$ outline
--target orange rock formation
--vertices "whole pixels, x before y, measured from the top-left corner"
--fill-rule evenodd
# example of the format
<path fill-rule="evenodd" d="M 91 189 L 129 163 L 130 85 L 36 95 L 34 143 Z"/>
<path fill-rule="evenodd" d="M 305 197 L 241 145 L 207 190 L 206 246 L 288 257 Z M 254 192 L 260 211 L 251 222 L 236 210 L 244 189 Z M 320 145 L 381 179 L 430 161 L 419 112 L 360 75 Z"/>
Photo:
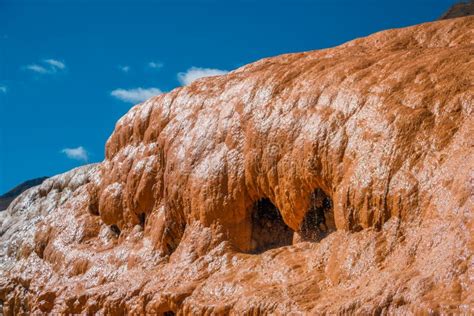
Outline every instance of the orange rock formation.
<path fill-rule="evenodd" d="M 287 314 L 294 312 L 313 314 L 355 313 L 362 314 L 474 313 L 473 261 L 474 157 L 474 16 L 382 32 L 329 49 L 267 58 L 243 67 L 224 76 L 205 78 L 135 106 L 119 121 L 106 146 L 106 159 L 100 164 L 82 167 L 49 179 L 17 198 L 6 212 L 0 213 L 0 298 L 5 316 L 23 312 L 125 314 Z"/>

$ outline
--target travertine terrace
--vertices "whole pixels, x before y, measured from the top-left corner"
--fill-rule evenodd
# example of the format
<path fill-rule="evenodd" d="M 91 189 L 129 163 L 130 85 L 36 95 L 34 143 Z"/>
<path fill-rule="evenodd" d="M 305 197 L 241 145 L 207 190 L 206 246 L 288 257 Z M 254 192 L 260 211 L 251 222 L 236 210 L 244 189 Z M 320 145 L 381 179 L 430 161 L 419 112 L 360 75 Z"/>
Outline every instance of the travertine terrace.
<path fill-rule="evenodd" d="M 0 297 L 5 315 L 27 312 L 49 313 L 148 314 L 287 314 L 294 312 L 313 314 L 357 313 L 362 314 L 474 313 L 473 213 L 474 171 L 474 17 L 466 17 L 381 32 L 331 49 L 278 56 L 246 65 L 224 76 L 205 78 L 133 107 L 118 123 L 106 146 L 106 158 L 102 163 L 82 167 L 52 178 L 19 196 L 0 217 Z"/>

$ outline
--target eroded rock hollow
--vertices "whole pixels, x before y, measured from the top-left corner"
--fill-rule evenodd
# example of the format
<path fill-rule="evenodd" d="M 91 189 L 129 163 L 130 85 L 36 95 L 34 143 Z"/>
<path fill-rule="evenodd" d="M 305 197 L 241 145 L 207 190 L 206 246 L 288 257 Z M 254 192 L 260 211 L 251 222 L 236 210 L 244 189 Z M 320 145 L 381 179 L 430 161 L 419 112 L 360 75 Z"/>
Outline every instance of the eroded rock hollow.
<path fill-rule="evenodd" d="M 474 88 L 474 17 L 466 17 L 382 32 L 329 49 L 281 56 L 261 60 L 222 76 L 205 78 L 135 106 L 118 123 L 106 146 L 106 158 L 102 163 L 82 167 L 49 179 L 19 196 L 0 217 L 0 298 L 5 316 L 23 312 L 123 314 L 287 314 L 293 312 L 313 314 L 357 313 L 361 314 L 474 313 L 473 261 Z"/>

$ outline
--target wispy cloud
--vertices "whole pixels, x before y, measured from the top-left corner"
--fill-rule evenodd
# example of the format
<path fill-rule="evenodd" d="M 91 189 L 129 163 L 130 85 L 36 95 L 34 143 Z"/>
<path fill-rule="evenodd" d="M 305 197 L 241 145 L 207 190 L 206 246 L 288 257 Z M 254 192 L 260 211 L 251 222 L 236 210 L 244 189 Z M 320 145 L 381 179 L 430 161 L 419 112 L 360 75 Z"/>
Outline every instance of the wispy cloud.
<path fill-rule="evenodd" d="M 31 70 L 31 71 L 43 74 L 49 73 L 49 70 L 44 67 L 37 64 L 33 64 L 25 66 L 25 69 Z"/>
<path fill-rule="evenodd" d="M 47 64 L 48 64 L 52 67 L 58 69 L 65 69 L 66 65 L 61 61 L 53 59 L 46 59 L 42 61 Z"/>
<path fill-rule="evenodd" d="M 0 85 L 0 93 L 7 93 L 7 87 L 4 85 Z"/>
<path fill-rule="evenodd" d="M 183 85 L 188 85 L 194 81 L 201 78 L 205 77 L 221 75 L 228 73 L 228 71 L 224 70 L 209 68 L 191 67 L 185 72 L 181 72 L 177 75 L 179 82 Z"/>
<path fill-rule="evenodd" d="M 120 100 L 125 102 L 136 103 L 144 101 L 152 97 L 164 93 L 160 89 L 156 88 L 142 88 L 138 88 L 130 89 L 117 89 L 112 91 L 111 94 L 114 97 Z"/>
<path fill-rule="evenodd" d="M 159 62 L 149 62 L 148 65 L 149 68 L 155 69 L 159 69 L 163 67 L 164 65 L 163 63 Z"/>
<path fill-rule="evenodd" d="M 87 162 L 89 157 L 88 158 L 88 153 L 84 147 L 80 146 L 76 148 L 65 148 L 60 151 L 65 154 L 69 159 L 77 160 Z"/>
<path fill-rule="evenodd" d="M 127 65 L 123 66 L 120 65 L 118 66 L 119 70 L 120 70 L 125 73 L 128 73 L 130 71 L 131 67 Z"/>
<path fill-rule="evenodd" d="M 66 66 L 64 62 L 54 59 L 44 59 L 39 63 L 31 64 L 24 67 L 26 69 L 37 73 L 44 74 L 50 74 L 57 73 L 57 72 L 65 70 Z"/>

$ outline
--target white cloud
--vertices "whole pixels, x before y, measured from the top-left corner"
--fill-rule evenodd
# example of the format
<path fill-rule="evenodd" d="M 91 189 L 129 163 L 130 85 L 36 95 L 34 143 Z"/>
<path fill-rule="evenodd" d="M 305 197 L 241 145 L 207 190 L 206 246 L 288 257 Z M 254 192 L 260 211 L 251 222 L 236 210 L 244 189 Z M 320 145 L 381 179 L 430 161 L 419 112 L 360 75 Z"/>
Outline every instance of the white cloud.
<path fill-rule="evenodd" d="M 44 67 L 37 64 L 31 64 L 33 65 L 28 65 L 24 67 L 27 69 L 35 72 L 44 74 L 49 73 L 48 69 L 47 69 Z"/>
<path fill-rule="evenodd" d="M 31 64 L 24 67 L 26 69 L 37 73 L 44 74 L 51 74 L 56 73 L 65 69 L 66 67 L 65 63 L 61 61 L 53 59 L 45 59 L 39 64 Z"/>
<path fill-rule="evenodd" d="M 123 66 L 118 66 L 118 67 L 121 71 L 126 73 L 130 71 L 131 67 L 127 65 Z"/>
<path fill-rule="evenodd" d="M 51 65 L 54 68 L 61 69 L 65 69 L 65 67 L 66 67 L 64 63 L 58 60 L 52 59 L 46 59 L 45 58 L 44 63 Z"/>
<path fill-rule="evenodd" d="M 0 85 L 0 92 L 3 93 L 7 93 L 7 87 L 3 85 Z"/>
<path fill-rule="evenodd" d="M 159 69 L 163 67 L 164 65 L 163 63 L 159 62 L 149 62 L 148 65 L 149 68 L 155 69 Z"/>
<path fill-rule="evenodd" d="M 228 71 L 226 70 L 215 69 L 209 68 L 191 67 L 185 72 L 181 72 L 177 75 L 179 82 L 183 85 L 188 85 L 194 81 L 201 78 L 205 77 L 221 75 L 228 73 Z"/>
<path fill-rule="evenodd" d="M 81 146 L 80 146 L 76 148 L 64 148 L 61 152 L 65 154 L 68 158 L 81 161 L 87 162 L 88 160 L 88 152 Z"/>
<path fill-rule="evenodd" d="M 152 97 L 164 93 L 160 89 L 156 88 L 139 88 L 141 87 L 133 89 L 117 89 L 112 91 L 111 94 L 112 96 L 125 102 L 138 103 L 146 100 Z"/>

